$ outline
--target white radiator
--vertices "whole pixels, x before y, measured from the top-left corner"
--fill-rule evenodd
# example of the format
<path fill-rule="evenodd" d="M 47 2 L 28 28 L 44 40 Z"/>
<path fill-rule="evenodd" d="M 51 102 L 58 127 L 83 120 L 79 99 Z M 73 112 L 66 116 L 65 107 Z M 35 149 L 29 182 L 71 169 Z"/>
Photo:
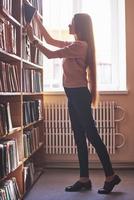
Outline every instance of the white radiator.
<path fill-rule="evenodd" d="M 45 103 L 45 150 L 46 154 L 75 154 L 77 153 L 76 146 L 74 141 L 73 134 L 71 127 L 71 123 L 69 117 L 68 111 L 67 102 L 62 102 L 58 103 Z M 97 109 L 93 109 L 93 116 L 96 122 L 97 129 L 99 134 L 106 146 L 110 154 L 114 154 L 116 149 L 116 148 L 120 148 L 124 145 L 125 141 L 124 135 L 120 133 L 119 132 L 119 122 L 124 119 L 125 112 L 124 109 L 119 106 L 118 107 L 114 101 L 101 101 Z M 91 154 L 95 154 L 95 150 L 93 146 L 87 141 L 90 155 Z M 120 145 L 116 145 L 116 139 L 118 135 L 119 136 L 123 139 Z"/>

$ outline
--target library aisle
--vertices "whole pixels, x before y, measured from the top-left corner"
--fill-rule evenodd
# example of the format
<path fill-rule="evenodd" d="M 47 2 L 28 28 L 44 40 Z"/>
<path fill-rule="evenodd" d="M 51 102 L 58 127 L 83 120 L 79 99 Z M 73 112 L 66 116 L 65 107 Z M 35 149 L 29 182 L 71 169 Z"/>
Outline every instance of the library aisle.
<path fill-rule="evenodd" d="M 134 198 L 134 192 L 133 188 L 134 182 L 134 175 L 133 170 L 126 170 L 124 169 L 115 171 L 121 176 L 122 182 L 117 186 L 114 189 L 109 195 L 101 195 L 97 193 L 98 189 L 103 186 L 104 176 L 104 174 L 102 170 L 91 170 L 90 173 L 90 178 L 92 182 L 92 190 L 90 191 L 74 192 L 65 192 L 64 189 L 67 186 L 74 183 L 77 179 L 80 172 L 76 169 L 49 169 L 44 172 L 44 173 L 33 187 L 24 200 L 77 200 L 128 200 L 133 200 Z"/>

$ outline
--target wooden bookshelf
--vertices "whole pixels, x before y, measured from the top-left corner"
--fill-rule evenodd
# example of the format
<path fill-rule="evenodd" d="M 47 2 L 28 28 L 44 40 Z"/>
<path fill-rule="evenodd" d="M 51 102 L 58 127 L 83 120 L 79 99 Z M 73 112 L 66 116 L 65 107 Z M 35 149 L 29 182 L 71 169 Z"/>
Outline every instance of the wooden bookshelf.
<path fill-rule="evenodd" d="M 25 0 L 1 0 L 0 3 L 0 168 L 2 168 L 0 175 L 0 187 L 3 191 L 3 185 L 6 183 L 9 193 L 4 192 L 2 193 L 10 197 L 10 189 L 7 183 L 11 182 L 17 189 L 16 199 L 22 199 L 30 189 L 42 172 L 41 166 L 37 162 L 37 158 L 43 148 L 44 134 L 43 94 L 43 62 L 42 55 L 28 40 L 24 28 L 23 4 Z M 28 0 L 32 5 L 38 9 L 41 20 L 42 18 L 42 0 Z M 42 37 L 36 28 L 36 26 L 32 21 L 32 26 L 34 26 L 36 38 L 37 36 L 42 41 Z M 4 159 L 8 156 L 8 162 Z M 29 177 L 31 173 L 33 177 Z"/>

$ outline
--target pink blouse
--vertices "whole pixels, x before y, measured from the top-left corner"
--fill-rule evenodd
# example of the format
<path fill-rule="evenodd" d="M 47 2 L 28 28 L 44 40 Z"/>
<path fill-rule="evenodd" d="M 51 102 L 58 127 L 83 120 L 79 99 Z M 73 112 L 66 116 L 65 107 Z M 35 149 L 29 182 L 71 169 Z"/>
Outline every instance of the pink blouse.
<path fill-rule="evenodd" d="M 82 41 L 76 41 L 72 43 L 71 43 L 67 46 L 56 51 L 58 53 L 58 57 L 60 58 L 64 58 L 63 61 L 63 86 L 68 88 L 85 87 L 87 86 L 86 66 L 85 63 L 86 58 L 87 50 L 88 47 L 86 42 Z"/>

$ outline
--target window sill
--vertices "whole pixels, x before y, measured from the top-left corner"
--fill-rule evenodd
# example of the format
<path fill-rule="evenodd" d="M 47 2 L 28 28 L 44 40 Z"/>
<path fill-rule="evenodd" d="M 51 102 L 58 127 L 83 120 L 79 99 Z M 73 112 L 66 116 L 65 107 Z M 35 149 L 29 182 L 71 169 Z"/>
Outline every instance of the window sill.
<path fill-rule="evenodd" d="M 117 95 L 115 94 L 120 95 L 125 95 L 123 94 L 127 95 L 128 94 L 128 90 L 121 90 L 119 91 L 100 91 L 99 94 L 102 95 L 106 95 L 104 94 L 109 95 Z"/>
<path fill-rule="evenodd" d="M 99 91 L 99 94 L 102 95 L 127 95 L 128 94 L 128 90 L 124 90 L 122 91 Z M 65 95 L 65 92 L 63 91 L 53 91 L 55 92 L 51 91 L 49 92 L 45 92 L 42 94 L 50 96 L 49 95 L 55 96 L 58 95 Z"/>

